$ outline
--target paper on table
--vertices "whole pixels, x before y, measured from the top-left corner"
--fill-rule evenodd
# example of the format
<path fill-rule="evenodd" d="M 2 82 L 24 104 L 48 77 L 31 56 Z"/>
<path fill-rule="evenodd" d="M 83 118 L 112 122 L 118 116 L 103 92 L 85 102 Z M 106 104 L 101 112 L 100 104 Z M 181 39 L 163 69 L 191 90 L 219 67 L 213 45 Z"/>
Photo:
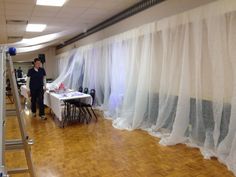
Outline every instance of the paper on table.
<path fill-rule="evenodd" d="M 69 97 L 79 96 L 83 95 L 83 93 L 77 92 L 71 92 L 67 93 L 64 93 L 56 94 L 60 97 L 58 98 Z"/>

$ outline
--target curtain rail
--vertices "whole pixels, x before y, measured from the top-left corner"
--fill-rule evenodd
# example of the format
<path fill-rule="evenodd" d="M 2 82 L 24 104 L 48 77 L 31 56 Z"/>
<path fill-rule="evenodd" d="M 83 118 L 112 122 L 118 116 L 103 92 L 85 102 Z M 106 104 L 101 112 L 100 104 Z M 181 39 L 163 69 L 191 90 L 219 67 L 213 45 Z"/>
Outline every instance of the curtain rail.
<path fill-rule="evenodd" d="M 91 28 L 86 32 L 80 34 L 64 42 L 64 44 L 59 44 L 61 45 L 56 46 L 56 49 L 60 49 L 75 42 L 84 38 L 94 33 L 102 30 L 116 23 L 140 12 L 146 9 L 164 1 L 166 0 L 142 0 L 142 1 L 121 12 L 102 22 L 95 26 Z"/>

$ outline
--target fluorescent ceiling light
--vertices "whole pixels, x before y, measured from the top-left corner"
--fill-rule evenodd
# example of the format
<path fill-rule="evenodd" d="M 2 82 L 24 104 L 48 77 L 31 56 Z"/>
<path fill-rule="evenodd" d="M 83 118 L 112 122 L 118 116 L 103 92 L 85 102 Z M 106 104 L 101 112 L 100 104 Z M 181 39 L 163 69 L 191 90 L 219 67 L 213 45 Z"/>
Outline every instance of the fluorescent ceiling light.
<path fill-rule="evenodd" d="M 46 26 L 46 24 L 28 24 L 26 28 L 26 31 L 29 32 L 41 32 L 45 30 Z"/>
<path fill-rule="evenodd" d="M 59 32 L 60 33 L 56 33 L 40 36 L 28 39 L 23 39 L 19 42 L 16 44 L 21 44 L 21 46 L 28 46 L 37 45 L 45 43 L 58 39 L 58 38 L 63 36 L 64 33 L 62 31 L 61 33 Z"/>
<path fill-rule="evenodd" d="M 66 1 L 67 0 L 37 0 L 36 4 L 38 5 L 47 6 L 59 6 L 57 7 L 63 6 Z"/>
<path fill-rule="evenodd" d="M 75 34 L 77 34 L 77 28 L 72 28 L 69 30 L 67 30 L 56 33 L 49 34 L 27 39 L 22 39 L 21 41 L 13 43 L 14 44 L 6 44 L 9 45 L 17 47 L 24 47 L 37 45 L 50 42 L 57 40 L 68 35 Z M 0 45 L 1 47 L 1 43 Z"/>
<path fill-rule="evenodd" d="M 33 46 L 28 47 L 24 47 L 16 48 L 18 54 L 21 53 L 30 52 L 38 50 L 46 47 L 50 45 L 52 45 L 52 43 L 48 43 L 50 44 L 44 44 Z"/>

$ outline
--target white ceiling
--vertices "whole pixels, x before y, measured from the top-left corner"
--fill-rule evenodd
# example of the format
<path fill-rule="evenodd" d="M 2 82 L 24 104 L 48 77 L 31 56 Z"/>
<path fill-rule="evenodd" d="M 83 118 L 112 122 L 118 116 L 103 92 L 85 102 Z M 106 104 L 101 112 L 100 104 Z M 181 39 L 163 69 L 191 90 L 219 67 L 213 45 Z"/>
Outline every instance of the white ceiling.
<path fill-rule="evenodd" d="M 88 29 L 123 10 L 127 8 L 140 1 L 141 0 L 67 0 L 63 7 L 58 7 L 36 6 L 36 0 L 0 0 L 0 44 L 4 44 L 14 42 L 16 42 L 8 39 L 8 36 L 21 36 L 24 38 L 31 38 L 43 35 L 74 29 L 69 35 L 62 37 L 61 42 Z M 26 25 L 22 24 L 6 24 L 6 20 L 26 20 L 30 23 L 40 23 L 47 24 L 47 29 L 43 32 L 39 33 L 25 32 Z"/>

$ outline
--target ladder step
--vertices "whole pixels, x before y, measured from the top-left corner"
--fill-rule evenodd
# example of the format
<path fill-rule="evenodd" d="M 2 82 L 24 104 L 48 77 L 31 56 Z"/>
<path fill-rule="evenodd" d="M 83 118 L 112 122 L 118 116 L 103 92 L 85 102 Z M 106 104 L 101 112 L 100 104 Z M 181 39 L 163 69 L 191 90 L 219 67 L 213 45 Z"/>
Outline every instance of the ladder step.
<path fill-rule="evenodd" d="M 17 114 L 16 113 L 16 109 L 8 109 L 10 110 L 6 110 L 6 116 L 16 116 Z"/>
<path fill-rule="evenodd" d="M 15 169 L 10 169 L 6 172 L 8 172 L 8 174 L 13 174 L 24 173 L 28 173 L 29 171 L 29 169 L 27 168 L 13 168 Z"/>
<path fill-rule="evenodd" d="M 5 144 L 6 150 L 10 150 L 23 149 L 24 148 L 23 145 L 23 141 L 21 140 L 7 140 Z"/>
<path fill-rule="evenodd" d="M 13 150 L 24 149 L 23 142 L 21 139 L 18 139 L 14 140 L 7 140 L 5 144 L 6 150 Z M 28 145 L 32 145 L 33 144 L 33 140 L 28 140 Z"/>

